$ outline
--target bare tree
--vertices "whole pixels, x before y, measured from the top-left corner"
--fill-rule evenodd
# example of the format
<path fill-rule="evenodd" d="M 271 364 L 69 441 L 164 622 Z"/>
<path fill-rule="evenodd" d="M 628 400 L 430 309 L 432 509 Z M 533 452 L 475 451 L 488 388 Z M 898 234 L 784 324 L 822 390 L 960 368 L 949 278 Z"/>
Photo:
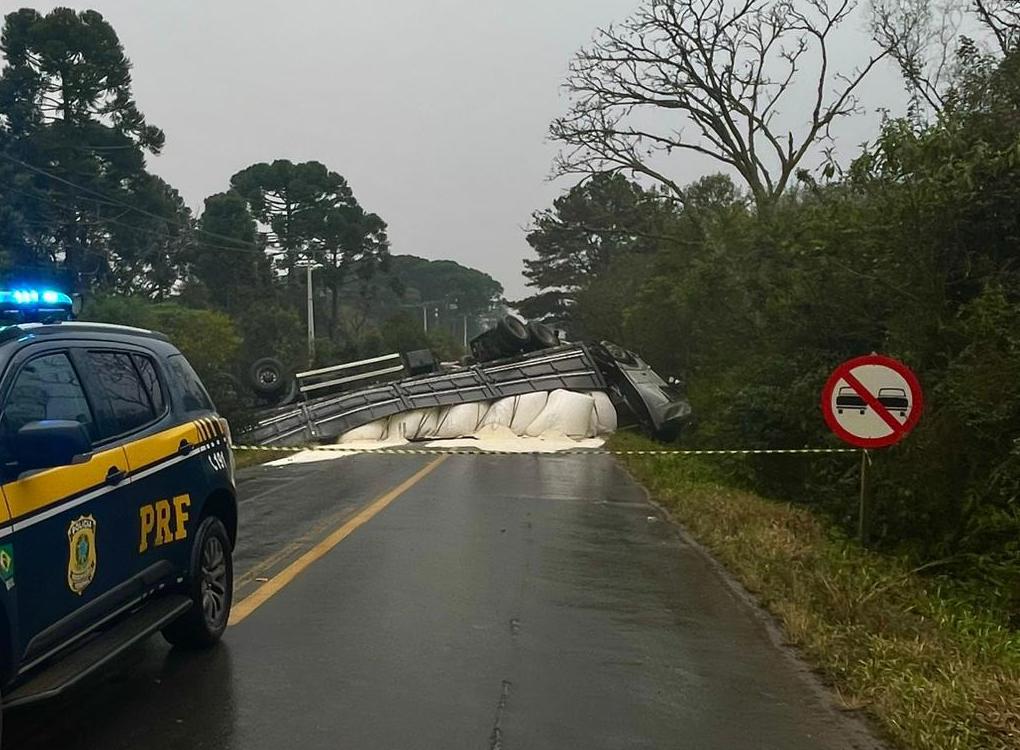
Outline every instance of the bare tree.
<path fill-rule="evenodd" d="M 974 0 L 974 11 L 983 24 L 995 37 L 1001 52 L 1005 55 L 1015 48 L 1020 42 L 1020 0 Z"/>
<path fill-rule="evenodd" d="M 760 211 L 769 208 L 782 193 L 810 148 L 829 136 L 833 122 L 858 110 L 855 90 L 888 50 L 878 49 L 853 70 L 838 72 L 830 54 L 834 35 L 856 8 L 855 0 L 654 0 L 645 0 L 644 6 L 623 24 L 598 31 L 592 44 L 578 53 L 572 63 L 566 85 L 572 96 L 571 109 L 551 124 L 551 136 L 564 147 L 553 168 L 558 175 L 621 172 L 646 176 L 665 186 L 677 201 L 684 202 L 684 189 L 664 171 L 665 157 L 676 151 L 700 153 L 734 168 L 746 182 Z M 782 129 L 776 122 L 784 101 L 804 110 L 802 128 Z M 801 85 L 811 91 L 805 102 Z"/>
<path fill-rule="evenodd" d="M 899 67 L 909 91 L 929 108 L 937 112 L 943 110 L 949 80 L 952 73 L 951 66 L 957 47 L 965 10 L 965 0 L 871 0 L 872 32 L 877 43 L 888 51 Z"/>
<path fill-rule="evenodd" d="M 932 110 L 938 112 L 944 108 L 947 96 L 951 96 L 954 74 L 954 61 L 966 42 L 973 42 L 972 36 L 979 37 L 980 44 L 975 46 L 993 57 L 1006 55 L 1020 43 L 1020 0 L 871 0 L 872 28 L 876 42 L 890 53 L 899 65 L 909 90 Z M 985 41 L 992 42 L 997 49 L 987 49 Z"/>

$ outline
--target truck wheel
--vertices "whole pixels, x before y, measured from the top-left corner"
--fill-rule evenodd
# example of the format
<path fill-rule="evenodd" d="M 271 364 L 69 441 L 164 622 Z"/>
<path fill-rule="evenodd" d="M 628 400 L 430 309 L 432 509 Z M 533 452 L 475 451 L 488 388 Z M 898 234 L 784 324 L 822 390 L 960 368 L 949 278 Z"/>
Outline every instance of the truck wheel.
<path fill-rule="evenodd" d="M 162 630 L 163 636 L 170 644 L 190 648 L 207 648 L 218 642 L 226 627 L 232 602 L 233 583 L 232 551 L 229 537 L 219 517 L 210 516 L 203 520 L 197 531 L 193 548 L 189 578 L 185 583 L 185 593 L 191 597 L 193 605 L 186 613 Z"/>
<path fill-rule="evenodd" d="M 501 346 L 507 356 L 520 352 L 529 341 L 529 333 L 523 322 L 511 314 L 498 321 L 497 330 Z"/>
<path fill-rule="evenodd" d="M 253 363 L 249 370 L 249 380 L 252 388 L 258 395 L 269 396 L 282 392 L 286 387 L 288 379 L 283 364 L 277 359 L 270 357 L 260 359 Z"/>
<path fill-rule="evenodd" d="M 534 321 L 527 324 L 527 329 L 529 333 L 532 345 L 537 349 L 544 349 L 556 347 L 560 344 L 559 339 L 555 332 L 548 326 L 543 323 Z"/>

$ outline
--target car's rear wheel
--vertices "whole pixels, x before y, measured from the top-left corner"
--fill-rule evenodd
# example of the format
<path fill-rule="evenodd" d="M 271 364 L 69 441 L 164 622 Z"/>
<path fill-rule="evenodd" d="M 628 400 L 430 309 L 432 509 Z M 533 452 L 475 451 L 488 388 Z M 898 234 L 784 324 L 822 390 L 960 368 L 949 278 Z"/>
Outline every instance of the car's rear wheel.
<path fill-rule="evenodd" d="M 226 627 L 232 602 L 233 586 L 232 548 L 228 534 L 221 520 L 212 516 L 203 520 L 197 532 L 192 552 L 191 571 L 186 582 L 186 594 L 192 598 L 192 607 L 183 615 L 164 629 L 163 634 L 167 641 L 174 645 L 192 648 L 206 648 L 219 641 Z"/>

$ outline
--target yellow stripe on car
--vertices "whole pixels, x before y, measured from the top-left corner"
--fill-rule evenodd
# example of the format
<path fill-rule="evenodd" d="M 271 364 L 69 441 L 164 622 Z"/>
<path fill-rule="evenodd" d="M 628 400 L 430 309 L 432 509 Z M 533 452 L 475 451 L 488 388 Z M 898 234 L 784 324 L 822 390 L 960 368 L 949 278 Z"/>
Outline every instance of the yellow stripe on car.
<path fill-rule="evenodd" d="M 7 508 L 0 508 L 0 523 L 21 518 L 50 506 L 56 506 L 68 499 L 92 489 L 100 489 L 106 485 L 108 472 L 115 468 L 129 475 L 178 455 L 183 440 L 196 448 L 214 439 L 216 434 L 211 420 L 202 419 L 175 426 L 157 433 L 93 454 L 89 460 L 76 464 L 51 468 L 4 484 L 2 490 L 7 502 Z"/>
<path fill-rule="evenodd" d="M 127 453 L 128 465 L 133 472 L 177 454 L 180 450 L 182 441 L 186 441 L 193 447 L 197 447 L 203 440 L 197 422 L 189 422 L 168 429 L 147 437 L 127 443 L 124 447 Z"/>
<path fill-rule="evenodd" d="M 115 467 L 126 473 L 128 468 L 124 446 L 120 446 L 95 453 L 87 462 L 47 469 L 5 484 L 2 489 L 8 504 L 10 516 L 14 520 L 49 506 L 58 504 L 63 500 L 93 488 L 101 487 L 106 483 L 108 470 Z"/>

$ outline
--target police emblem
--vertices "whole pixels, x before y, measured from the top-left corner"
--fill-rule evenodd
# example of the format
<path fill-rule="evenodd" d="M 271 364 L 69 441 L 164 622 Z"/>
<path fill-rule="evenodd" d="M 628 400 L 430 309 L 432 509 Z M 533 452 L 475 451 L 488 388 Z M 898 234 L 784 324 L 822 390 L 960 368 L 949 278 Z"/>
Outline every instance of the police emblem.
<path fill-rule="evenodd" d="M 95 575 L 97 564 L 97 555 L 95 539 L 96 531 L 96 521 L 92 515 L 80 517 L 70 523 L 67 533 L 69 542 L 68 583 L 70 589 L 80 595 L 91 583 Z"/>
<path fill-rule="evenodd" d="M 15 570 L 14 566 L 13 549 L 10 544 L 0 545 L 0 579 L 8 590 L 12 589 L 15 581 L 14 576 Z"/>

